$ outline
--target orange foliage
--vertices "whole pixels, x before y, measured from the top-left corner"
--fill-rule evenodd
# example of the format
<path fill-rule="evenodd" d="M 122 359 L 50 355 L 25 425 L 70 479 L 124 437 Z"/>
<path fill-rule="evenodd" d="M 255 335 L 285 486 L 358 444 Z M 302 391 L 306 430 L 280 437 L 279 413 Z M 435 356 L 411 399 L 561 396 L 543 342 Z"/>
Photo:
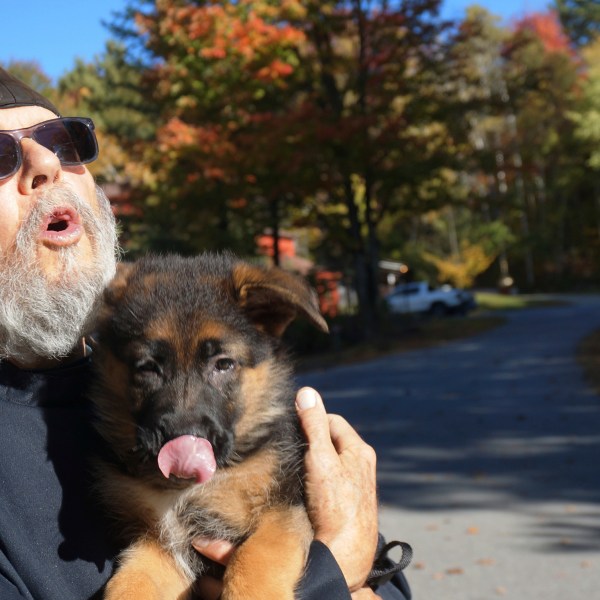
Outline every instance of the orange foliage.
<path fill-rule="evenodd" d="M 185 146 L 190 146 L 195 143 L 194 134 L 195 128 L 185 123 L 179 119 L 175 118 L 167 122 L 158 132 L 158 140 L 160 149 L 164 151 L 171 147 L 174 148 Z"/>
<path fill-rule="evenodd" d="M 200 54 L 203 58 L 216 59 L 223 59 L 228 55 L 224 47 L 215 46 L 215 47 L 204 48 L 200 50 Z"/>
<path fill-rule="evenodd" d="M 167 122 L 158 130 L 159 149 L 165 156 L 163 169 L 178 174 L 190 169 L 212 181 L 226 182 L 232 189 L 243 190 L 252 185 L 264 197 L 284 196 L 291 186 L 290 177 L 294 177 L 294 189 L 309 185 L 339 193 L 338 154 L 348 155 L 342 162 L 355 162 L 361 169 L 367 159 L 381 167 L 383 173 L 392 173 L 397 154 L 384 151 L 398 143 L 399 134 L 407 128 L 402 113 L 389 110 L 390 101 L 402 92 L 406 64 L 417 65 L 412 44 L 407 40 L 412 22 L 421 19 L 393 11 L 364 13 L 365 53 L 358 53 L 358 22 L 347 4 L 299 0 L 228 0 L 197 2 L 181 0 L 156 0 L 146 14 L 138 13 L 136 23 L 155 58 L 155 96 L 165 100 Z M 323 152 L 320 165 L 315 160 L 315 148 Z M 369 156 L 365 156 L 365 137 L 370 143 Z"/>
<path fill-rule="evenodd" d="M 301 3 L 294 0 L 289 0 L 278 7 L 259 1 L 240 0 L 234 2 L 207 3 L 202 6 L 191 5 L 175 6 L 169 1 L 157 2 L 155 14 L 137 12 L 135 22 L 140 32 L 149 36 L 151 45 L 167 39 L 172 52 L 178 47 L 183 48 L 186 54 L 195 54 L 203 59 L 218 61 L 235 57 L 260 80 L 270 80 L 286 77 L 293 72 L 293 66 L 280 58 L 265 65 L 264 60 L 271 53 L 297 45 L 305 39 L 303 32 L 284 22 L 283 14 L 300 14 Z"/>
<path fill-rule="evenodd" d="M 224 180 L 228 177 L 225 165 L 231 164 L 232 157 L 235 153 L 235 147 L 229 141 L 220 125 L 190 125 L 177 118 L 172 118 L 162 127 L 157 132 L 158 149 L 167 157 L 173 156 L 173 152 L 176 152 L 174 160 L 177 161 L 182 154 L 186 153 L 193 157 L 196 170 L 195 174 L 186 176 L 186 181 L 193 184 L 198 178 L 197 172 L 201 172 L 207 180 Z"/>

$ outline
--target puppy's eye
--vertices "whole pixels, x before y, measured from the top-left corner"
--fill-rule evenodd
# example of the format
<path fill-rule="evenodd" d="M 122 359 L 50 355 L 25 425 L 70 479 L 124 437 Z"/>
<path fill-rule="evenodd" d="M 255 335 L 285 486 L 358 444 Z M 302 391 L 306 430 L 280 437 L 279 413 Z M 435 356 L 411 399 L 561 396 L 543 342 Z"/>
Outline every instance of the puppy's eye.
<path fill-rule="evenodd" d="M 221 372 L 225 372 L 234 369 L 236 365 L 236 361 L 230 358 L 224 357 L 218 358 L 215 362 L 215 370 Z"/>

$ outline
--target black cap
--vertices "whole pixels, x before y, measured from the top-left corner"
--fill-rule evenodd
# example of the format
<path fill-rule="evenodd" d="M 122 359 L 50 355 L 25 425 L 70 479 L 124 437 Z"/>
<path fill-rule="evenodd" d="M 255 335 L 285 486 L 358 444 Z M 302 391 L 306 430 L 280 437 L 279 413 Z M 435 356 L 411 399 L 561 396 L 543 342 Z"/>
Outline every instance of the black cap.
<path fill-rule="evenodd" d="M 48 100 L 43 96 L 0 67 L 0 109 L 24 106 L 40 106 L 60 116 L 58 109 Z"/>

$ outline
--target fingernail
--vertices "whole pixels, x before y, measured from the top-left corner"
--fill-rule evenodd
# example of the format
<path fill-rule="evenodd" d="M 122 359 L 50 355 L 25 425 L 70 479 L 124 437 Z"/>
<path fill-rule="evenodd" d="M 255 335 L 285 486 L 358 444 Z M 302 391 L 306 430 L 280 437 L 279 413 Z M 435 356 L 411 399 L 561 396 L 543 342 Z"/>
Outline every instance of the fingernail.
<path fill-rule="evenodd" d="M 302 410 L 310 409 L 315 407 L 317 402 L 317 395 L 314 389 L 308 388 L 303 388 L 298 392 L 296 400 L 296 404 L 299 409 Z"/>

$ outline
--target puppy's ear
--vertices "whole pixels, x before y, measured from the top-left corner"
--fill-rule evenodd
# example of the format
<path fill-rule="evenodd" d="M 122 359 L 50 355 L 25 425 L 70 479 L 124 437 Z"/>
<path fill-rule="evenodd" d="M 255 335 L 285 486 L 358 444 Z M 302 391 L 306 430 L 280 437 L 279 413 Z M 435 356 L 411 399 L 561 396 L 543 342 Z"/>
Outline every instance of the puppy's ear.
<path fill-rule="evenodd" d="M 104 304 L 108 306 L 115 306 L 123 296 L 127 287 L 130 276 L 134 268 L 134 264 L 120 262 L 117 266 L 116 274 L 105 290 L 104 295 Z"/>
<path fill-rule="evenodd" d="M 301 278 L 291 274 L 278 268 L 265 269 L 239 262 L 233 269 L 233 282 L 236 295 L 239 303 L 258 328 L 274 336 L 281 337 L 290 323 L 300 314 L 304 316 L 315 326 L 323 332 L 328 332 L 328 325 L 320 313 L 316 292 Z"/>

